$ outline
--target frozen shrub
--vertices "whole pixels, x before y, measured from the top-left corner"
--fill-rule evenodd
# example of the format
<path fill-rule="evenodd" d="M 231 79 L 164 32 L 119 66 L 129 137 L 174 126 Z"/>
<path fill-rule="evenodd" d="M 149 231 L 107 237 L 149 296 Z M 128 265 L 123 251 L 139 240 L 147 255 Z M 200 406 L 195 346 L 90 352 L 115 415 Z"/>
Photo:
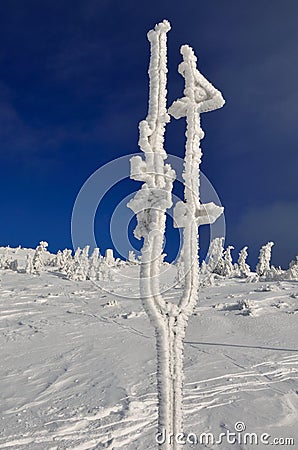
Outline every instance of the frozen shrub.
<path fill-rule="evenodd" d="M 298 256 L 296 256 L 296 258 L 290 262 L 289 267 L 290 268 L 286 271 L 285 276 L 286 279 L 294 280 L 298 280 Z"/>
<path fill-rule="evenodd" d="M 259 257 L 259 261 L 256 268 L 256 273 L 260 276 L 266 276 L 266 271 L 267 273 L 270 269 L 271 253 L 272 246 L 275 244 L 271 241 L 267 243 L 268 244 L 262 246 L 260 250 Z"/>
<path fill-rule="evenodd" d="M 97 270 L 96 279 L 99 281 L 113 281 L 115 277 L 114 278 L 114 274 L 115 268 L 111 267 L 111 265 L 106 263 L 105 258 L 104 258 L 99 265 Z"/>
<path fill-rule="evenodd" d="M 67 260 L 63 266 L 63 270 L 64 270 L 68 278 L 74 281 L 85 281 L 87 277 L 87 275 L 88 265 L 86 269 L 83 264 L 85 256 L 83 256 L 83 252 L 79 246 L 76 250 L 73 258 L 69 255 L 67 255 L 71 257 L 65 259 Z M 88 256 L 87 258 L 87 264 L 88 262 Z M 66 258 L 67 254 L 65 254 Z"/>
<path fill-rule="evenodd" d="M 93 251 L 90 258 L 89 263 L 89 268 L 94 267 L 96 269 L 98 267 L 100 256 L 99 248 L 95 247 Z"/>
<path fill-rule="evenodd" d="M 73 262 L 73 263 L 67 274 L 68 278 L 75 281 L 85 281 L 87 278 L 86 272 L 83 269 L 81 264 L 79 260 L 75 259 Z"/>
<path fill-rule="evenodd" d="M 260 278 L 258 274 L 256 273 L 252 273 L 249 275 L 248 276 L 246 280 L 246 282 L 250 283 L 254 283 L 259 281 Z"/>
<path fill-rule="evenodd" d="M 88 245 L 86 245 L 78 256 L 78 258 L 75 258 L 81 267 L 81 272 L 85 274 L 85 279 L 87 278 L 89 270 L 89 252 L 90 246 Z"/>
<path fill-rule="evenodd" d="M 137 264 L 139 262 L 136 258 L 134 251 L 130 250 L 132 251 L 129 251 L 128 258 L 128 262 L 132 264 Z"/>
<path fill-rule="evenodd" d="M 96 266 L 92 264 L 91 263 L 88 270 L 87 279 L 95 281 L 97 278 L 98 266 Z"/>
<path fill-rule="evenodd" d="M 46 251 L 49 244 L 45 241 L 41 241 L 37 247 L 36 246 L 35 252 L 33 256 L 32 263 L 33 269 L 33 273 L 40 274 L 40 272 L 44 270 L 45 266 L 46 255 Z"/>
<path fill-rule="evenodd" d="M 26 257 L 26 261 L 25 272 L 29 274 L 31 274 L 35 273 L 35 270 L 33 264 L 33 256 L 29 254 Z"/>
<path fill-rule="evenodd" d="M 82 250 L 79 246 L 75 251 L 74 255 L 74 259 L 77 260 L 79 259 L 82 253 Z"/>
<path fill-rule="evenodd" d="M 13 259 L 15 260 L 11 260 L 9 264 L 9 268 L 14 271 L 17 271 L 18 269 L 18 263 L 17 259 Z"/>
<path fill-rule="evenodd" d="M 50 264 L 50 266 L 54 267 L 58 267 L 56 268 L 60 269 L 62 265 L 62 253 L 59 249 L 57 253 L 57 254 L 52 257 Z"/>
<path fill-rule="evenodd" d="M 251 300 L 247 299 L 239 299 L 238 302 L 239 310 L 241 311 L 242 315 L 246 315 L 248 316 L 253 315 L 253 312 L 254 304 Z"/>
<path fill-rule="evenodd" d="M 3 269 L 8 269 L 9 267 L 8 249 L 7 247 L 6 247 L 4 252 L 0 257 L 0 268 Z"/>
<path fill-rule="evenodd" d="M 224 261 L 223 257 L 224 253 L 224 246 L 223 248 L 224 237 L 219 237 L 213 239 L 210 245 L 207 256 L 207 271 L 211 273 L 215 273 L 219 275 L 223 275 L 224 273 Z"/>
<path fill-rule="evenodd" d="M 113 254 L 113 250 L 111 249 L 106 249 L 105 256 L 105 261 L 107 265 L 113 266 L 115 263 L 114 255 Z"/>
<path fill-rule="evenodd" d="M 269 271 L 268 269 L 265 273 L 265 277 L 266 281 L 279 281 L 285 278 L 285 271 L 284 271 L 279 267 L 277 268 L 273 266 L 272 265 Z"/>
<path fill-rule="evenodd" d="M 231 254 L 231 250 L 235 249 L 234 248 L 233 246 L 228 246 L 224 252 L 223 257 L 223 264 L 222 271 L 221 275 L 228 278 L 232 277 L 234 274 L 234 267 Z"/>
<path fill-rule="evenodd" d="M 244 247 L 243 247 L 239 254 L 238 262 L 238 266 L 239 276 L 242 277 L 248 277 L 250 274 L 251 273 L 250 268 L 246 261 L 248 254 L 247 249 L 249 248 L 246 246 Z"/>
<path fill-rule="evenodd" d="M 60 268 L 59 268 L 61 272 L 66 273 L 70 270 L 73 263 L 72 251 L 69 249 L 64 249 L 62 252 L 60 260 Z"/>
<path fill-rule="evenodd" d="M 97 278 L 98 269 L 100 262 L 100 255 L 99 250 L 98 248 L 94 248 L 94 249 L 90 258 L 89 257 L 89 262 L 87 274 L 87 279 L 94 280 L 98 279 Z"/>

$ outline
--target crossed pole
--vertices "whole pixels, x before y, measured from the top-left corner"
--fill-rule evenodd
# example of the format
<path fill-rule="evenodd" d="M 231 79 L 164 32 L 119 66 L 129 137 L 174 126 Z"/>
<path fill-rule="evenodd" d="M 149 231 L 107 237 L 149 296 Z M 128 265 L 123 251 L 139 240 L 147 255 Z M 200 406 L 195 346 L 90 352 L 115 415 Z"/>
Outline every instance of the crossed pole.
<path fill-rule="evenodd" d="M 166 35 L 170 28 L 169 21 L 163 21 L 147 34 L 151 45 L 151 55 L 149 69 L 150 83 L 148 116 L 139 125 L 140 132 L 139 145 L 145 156 L 145 161 L 137 155 L 131 159 L 131 178 L 145 183 L 128 205 L 137 215 L 138 224 L 134 232 L 136 237 L 145 239 L 142 250 L 140 273 L 140 291 L 142 303 L 155 329 L 157 356 L 158 424 L 158 433 L 165 433 L 167 438 L 164 442 L 160 443 L 160 449 L 165 450 L 182 448 L 175 438 L 183 432 L 182 408 L 183 388 L 183 341 L 188 320 L 197 301 L 198 295 L 198 225 L 213 223 L 224 210 L 213 203 L 201 204 L 199 196 L 199 166 L 202 154 L 199 141 L 205 136 L 200 125 L 200 113 L 213 110 L 223 106 L 224 102 L 220 92 L 213 87 L 196 68 L 196 58 L 191 48 L 185 45 L 180 48 L 184 59 L 178 70 L 185 79 L 184 97 L 174 102 L 167 112 L 166 105 Z M 163 147 L 165 128 L 170 119 L 169 114 L 176 118 L 186 117 L 187 126 L 186 133 L 186 147 L 183 177 L 185 186 L 184 193 L 184 201 L 179 201 L 174 208 L 174 221 L 176 227 L 183 227 L 183 242 L 182 253 L 184 268 L 184 287 L 182 295 L 177 304 L 165 301 L 160 291 L 159 280 L 161 258 L 163 247 L 165 229 L 166 211 L 172 204 L 171 194 L 175 173 L 169 164 L 164 164 L 167 155 Z"/>

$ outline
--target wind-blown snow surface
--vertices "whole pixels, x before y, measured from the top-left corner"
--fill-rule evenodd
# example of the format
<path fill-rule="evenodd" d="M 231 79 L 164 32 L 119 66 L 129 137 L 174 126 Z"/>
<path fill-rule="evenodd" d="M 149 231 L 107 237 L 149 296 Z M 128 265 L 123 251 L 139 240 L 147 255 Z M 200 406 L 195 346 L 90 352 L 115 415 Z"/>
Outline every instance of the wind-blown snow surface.
<path fill-rule="evenodd" d="M 119 269 L 113 282 L 106 282 L 107 291 L 100 289 L 91 281 L 81 282 L 70 281 L 50 268 L 39 276 L 5 270 L 1 270 L 0 309 L 0 334 L 1 356 L 0 367 L 1 424 L 0 449 L 56 450 L 69 449 L 111 449 L 146 450 L 156 448 L 155 439 L 157 416 L 155 339 L 152 328 L 138 299 L 133 298 L 138 290 L 137 265 Z M 234 425 L 238 420 L 246 423 L 246 432 L 267 433 L 274 437 L 294 437 L 298 443 L 297 421 L 298 417 L 298 344 L 297 340 L 298 283 L 293 281 L 248 283 L 237 279 L 225 281 L 218 281 L 218 285 L 202 289 L 199 302 L 188 326 L 185 345 L 185 384 L 184 393 L 185 431 L 199 434 L 210 430 L 216 436 L 228 429 L 234 432 Z M 185 448 L 255 449 L 268 447 L 224 443 L 220 445 L 192 446 L 188 444 Z M 179 289 L 171 289 L 165 295 L 172 300 L 180 298 Z M 273 448 L 296 448 L 283 446 Z"/>

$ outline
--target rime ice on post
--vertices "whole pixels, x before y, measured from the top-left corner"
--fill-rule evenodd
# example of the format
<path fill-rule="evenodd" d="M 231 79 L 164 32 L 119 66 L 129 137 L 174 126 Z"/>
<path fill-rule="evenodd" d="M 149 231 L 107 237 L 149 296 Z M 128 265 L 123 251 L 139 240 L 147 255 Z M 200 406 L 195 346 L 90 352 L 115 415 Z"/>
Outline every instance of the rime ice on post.
<path fill-rule="evenodd" d="M 197 59 L 191 47 L 184 45 L 180 49 L 184 60 L 179 66 L 178 70 L 185 80 L 184 97 L 175 101 L 169 109 L 169 113 L 176 119 L 186 117 L 187 126 L 186 133 L 186 146 L 183 178 L 185 183 L 184 202 L 177 202 L 174 211 L 174 219 L 175 227 L 184 227 L 184 242 L 182 250 L 186 280 L 185 291 L 179 306 L 186 308 L 183 312 L 191 313 L 197 299 L 198 273 L 197 267 L 198 251 L 198 226 L 205 224 L 211 224 L 223 213 L 223 208 L 218 206 L 213 203 L 201 204 L 199 194 L 199 170 L 202 154 L 200 147 L 200 142 L 204 135 L 200 122 L 200 113 L 218 109 L 224 105 L 224 100 L 220 92 L 210 83 L 206 80 L 196 67 Z"/>
<path fill-rule="evenodd" d="M 137 238 L 144 238 L 140 269 L 140 292 L 143 305 L 155 329 L 157 352 L 158 426 L 159 432 L 165 431 L 168 436 L 174 436 L 182 432 L 183 343 L 187 321 L 197 301 L 198 279 L 198 225 L 213 223 L 224 209 L 212 203 L 201 205 L 199 198 L 199 164 L 201 160 L 200 140 L 205 136 L 200 126 L 200 113 L 221 107 L 224 101 L 220 93 L 196 70 L 196 59 L 191 48 L 184 45 L 181 50 L 185 61 L 179 66 L 180 73 L 184 76 L 186 85 L 183 98 L 175 102 L 168 112 L 176 118 L 186 116 L 187 123 L 185 160 L 183 177 L 185 184 L 185 201 L 177 203 L 174 213 L 176 226 L 184 228 L 184 240 L 182 257 L 184 265 L 184 290 L 178 305 L 165 301 L 160 293 L 159 284 L 160 267 L 165 232 L 166 210 L 172 206 L 172 189 L 175 173 L 169 164 L 164 164 L 167 155 L 163 147 L 165 127 L 170 118 L 166 109 L 166 34 L 170 28 L 169 22 L 163 21 L 147 34 L 151 45 L 151 54 L 149 70 L 150 85 L 148 114 L 146 120 L 141 121 L 139 127 L 140 132 L 139 145 L 145 156 L 145 160 L 138 156 L 131 158 L 131 178 L 145 183 L 128 205 L 137 215 L 137 226 L 134 233 Z M 163 450 L 182 448 L 174 439 L 172 444 L 165 442 L 159 446 Z"/>
<path fill-rule="evenodd" d="M 138 156 L 131 158 L 131 178 L 140 181 L 144 181 L 142 188 L 128 204 L 137 216 L 137 226 L 133 233 L 139 239 L 144 238 L 144 243 L 142 251 L 141 280 L 141 297 L 147 299 L 144 306 L 150 317 L 155 321 L 157 312 L 152 310 L 153 303 L 157 309 L 163 309 L 162 302 L 159 292 L 160 257 L 162 253 L 164 238 L 166 215 L 166 210 L 172 206 L 171 192 L 175 173 L 168 164 L 164 164 L 167 155 L 163 147 L 165 127 L 170 118 L 166 109 L 166 76 L 167 72 L 166 59 L 166 35 L 171 26 L 167 20 L 157 25 L 147 35 L 151 45 L 151 54 L 149 70 L 150 85 L 148 114 L 146 120 L 141 121 L 139 125 L 139 145 L 145 156 L 145 160 Z"/>
<path fill-rule="evenodd" d="M 211 85 L 196 68 L 196 58 L 192 49 L 186 45 L 180 48 L 183 59 L 178 70 L 185 80 L 184 97 L 175 101 L 169 109 L 169 113 L 176 119 L 186 117 L 187 126 L 186 133 L 186 145 L 183 177 L 184 181 L 184 200 L 177 203 L 174 210 L 174 223 L 176 227 L 183 227 L 183 246 L 181 251 L 184 267 L 184 290 L 178 305 L 178 311 L 173 322 L 174 328 L 174 341 L 173 350 L 175 363 L 174 368 L 173 388 L 174 402 L 173 407 L 174 423 L 173 428 L 176 435 L 183 430 L 182 413 L 183 360 L 183 340 L 188 319 L 192 313 L 198 297 L 198 226 L 205 224 L 211 224 L 223 213 L 223 208 L 218 206 L 213 203 L 201 204 L 199 194 L 199 170 L 202 154 L 199 143 L 204 136 L 200 123 L 200 113 L 220 109 L 224 104 L 224 100 L 220 92 Z M 179 444 L 174 444 L 174 448 L 180 448 Z"/>
<path fill-rule="evenodd" d="M 159 406 L 159 416 L 158 423 L 159 430 L 166 429 L 169 433 L 173 430 L 171 406 L 173 402 L 173 397 L 171 379 L 171 368 L 172 360 L 169 347 L 169 326 L 167 306 L 160 294 L 159 285 L 160 264 L 163 247 L 166 218 L 166 210 L 172 206 L 171 192 L 175 174 L 170 165 L 163 163 L 167 156 L 163 147 L 165 127 L 170 118 L 166 108 L 166 77 L 167 71 L 166 60 L 166 35 L 170 28 L 169 21 L 163 21 L 147 34 L 151 47 L 151 54 L 149 70 L 150 85 L 149 96 L 149 108 L 147 118 L 139 123 L 139 145 L 145 156 L 145 160 L 138 156 L 131 158 L 131 178 L 140 181 L 144 181 L 142 188 L 128 204 L 137 216 L 137 226 L 134 233 L 137 238 L 145 238 L 142 250 L 140 270 L 140 290 L 143 306 L 149 317 L 155 329 L 157 346 L 157 375 Z"/>

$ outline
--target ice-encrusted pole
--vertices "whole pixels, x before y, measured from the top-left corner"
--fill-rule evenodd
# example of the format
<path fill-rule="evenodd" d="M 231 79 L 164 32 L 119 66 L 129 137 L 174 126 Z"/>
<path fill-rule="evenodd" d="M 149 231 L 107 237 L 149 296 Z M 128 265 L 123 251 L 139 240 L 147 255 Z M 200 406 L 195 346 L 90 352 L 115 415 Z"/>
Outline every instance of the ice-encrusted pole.
<path fill-rule="evenodd" d="M 169 21 L 163 21 L 147 34 L 151 47 L 151 53 L 149 69 L 150 88 L 149 93 L 149 108 L 146 120 L 141 121 L 139 125 L 140 136 L 139 145 L 145 156 L 145 161 L 139 156 L 131 157 L 131 178 L 145 183 L 128 205 L 136 213 L 138 224 L 133 234 L 138 238 L 144 238 L 141 258 L 140 273 L 140 293 L 143 306 L 149 317 L 155 329 L 157 353 L 158 421 L 158 430 L 173 433 L 173 414 L 172 410 L 173 400 L 173 357 L 170 346 L 172 332 L 170 324 L 169 307 L 162 298 L 159 287 L 160 264 L 163 247 L 166 218 L 166 210 L 172 206 L 172 199 L 171 194 L 175 173 L 169 164 L 164 164 L 167 155 L 163 147 L 166 122 L 170 120 L 166 107 L 167 56 L 166 35 L 170 28 Z M 163 450 L 171 448 L 167 443 L 160 445 Z"/>
<path fill-rule="evenodd" d="M 184 268 L 184 287 L 182 296 L 179 302 L 174 324 L 175 343 L 173 347 L 175 365 L 174 388 L 174 415 L 175 419 L 174 430 L 175 435 L 183 430 L 182 411 L 183 365 L 183 341 L 188 320 L 192 313 L 198 298 L 198 226 L 205 224 L 211 224 L 223 213 L 223 208 L 218 206 L 213 203 L 201 204 L 199 195 L 200 179 L 200 165 L 202 154 L 200 147 L 200 141 L 205 136 L 200 124 L 200 113 L 217 109 L 223 106 L 224 100 L 220 92 L 211 85 L 196 68 L 196 57 L 191 47 L 185 45 L 180 48 L 184 60 L 179 66 L 178 71 L 185 79 L 184 97 L 174 102 L 168 112 L 176 119 L 186 116 L 186 142 L 183 178 L 184 182 L 184 201 L 177 202 L 174 209 L 174 226 L 183 228 L 183 244 L 181 252 Z M 179 444 L 174 444 L 174 448 L 180 448 Z"/>
<path fill-rule="evenodd" d="M 182 296 L 177 305 L 166 301 L 161 297 L 159 285 L 160 265 L 164 239 L 166 215 L 166 211 L 172 204 L 171 194 L 175 173 L 168 164 L 164 164 L 167 155 L 163 147 L 165 127 L 170 118 L 166 109 L 166 34 L 170 28 L 169 22 L 163 21 L 147 34 L 151 45 L 151 54 L 149 70 L 150 85 L 148 114 L 146 120 L 141 121 L 139 126 L 140 132 L 139 146 L 145 154 L 145 161 L 137 155 L 131 159 L 131 178 L 145 183 L 128 205 L 136 213 L 138 224 L 134 233 L 137 238 L 144 238 L 140 269 L 140 292 L 143 305 L 155 329 L 157 352 L 158 422 L 158 432 L 167 438 L 159 445 L 162 450 L 182 448 L 175 438 L 183 432 L 182 413 L 183 361 L 183 340 L 188 319 L 192 312 L 197 300 L 198 282 L 198 226 L 202 224 L 213 223 L 224 209 L 211 203 L 202 205 L 199 199 L 199 165 L 201 158 L 200 141 L 204 135 L 200 125 L 199 113 L 218 108 L 223 105 L 224 101 L 221 95 L 196 69 L 196 59 L 191 48 L 187 46 L 182 47 L 183 60 L 178 69 L 185 79 L 185 97 L 175 102 L 168 112 L 176 118 L 186 116 L 187 123 L 185 160 L 183 177 L 185 183 L 184 202 L 178 202 L 174 211 L 175 226 L 184 227 L 183 257 L 184 269 L 184 288 Z"/>

